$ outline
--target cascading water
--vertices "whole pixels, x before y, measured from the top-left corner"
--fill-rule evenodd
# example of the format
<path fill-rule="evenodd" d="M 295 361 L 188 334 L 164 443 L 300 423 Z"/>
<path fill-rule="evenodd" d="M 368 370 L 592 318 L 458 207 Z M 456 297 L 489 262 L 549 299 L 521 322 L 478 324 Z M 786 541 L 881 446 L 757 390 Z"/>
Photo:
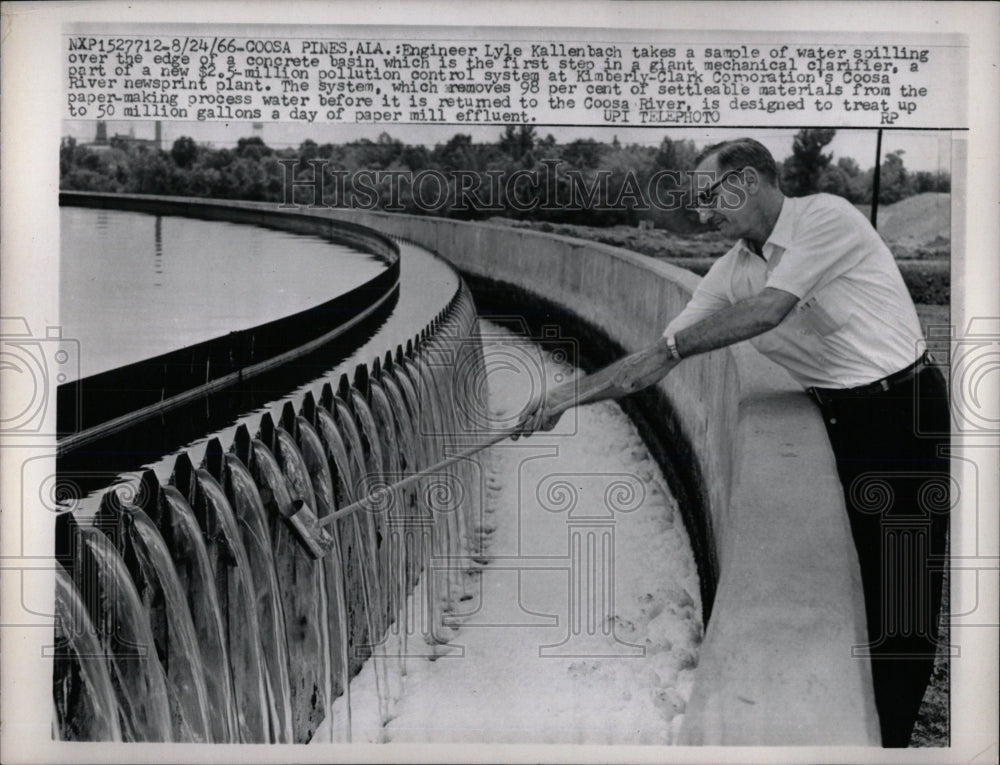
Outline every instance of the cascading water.
<path fill-rule="evenodd" d="M 237 430 L 232 453 L 223 455 L 217 469 L 224 472 L 221 478 L 228 499 L 235 512 L 245 549 L 255 595 L 255 608 L 259 630 L 261 652 L 265 665 L 265 689 L 267 693 L 270 742 L 290 742 L 292 738 L 291 708 L 287 645 L 284 636 L 284 614 L 267 524 L 267 513 L 257 487 L 245 465 L 249 460 L 250 436 L 244 426 Z M 221 444 L 215 439 L 209 445 L 208 452 L 222 454 Z"/>
<path fill-rule="evenodd" d="M 331 678 L 341 681 L 331 686 L 331 698 L 342 693 L 349 693 L 349 683 L 345 682 L 349 675 L 347 616 L 345 597 L 344 570 L 340 556 L 339 533 L 334 529 L 335 544 L 331 554 L 324 559 L 324 573 L 327 586 L 330 651 L 332 668 Z M 304 416 L 296 416 L 290 404 L 286 405 L 282 418 L 290 424 L 293 418 L 297 439 L 308 473 L 312 477 L 317 516 L 322 519 L 334 512 L 337 506 L 334 493 L 330 456 L 319 434 L 308 420 L 315 417 L 315 408 L 311 395 L 303 404 Z M 346 730 L 350 731 L 349 720 Z M 350 715 L 349 700 L 347 708 Z"/>
<path fill-rule="evenodd" d="M 248 557 L 240 535 L 234 512 L 222 487 L 211 473 L 204 468 L 194 470 L 189 461 L 181 456 L 175 463 L 175 480 L 181 491 L 189 497 L 204 535 L 211 565 L 214 573 L 225 637 L 232 668 L 232 677 L 238 729 L 238 741 L 267 741 L 268 716 L 260 633 L 254 602 L 255 598 Z M 206 456 L 206 460 L 222 456 L 210 452 Z"/>
<path fill-rule="evenodd" d="M 447 640 L 442 615 L 462 593 L 465 547 L 475 492 L 459 490 L 475 477 L 468 463 L 457 465 L 406 490 L 377 491 L 370 507 L 335 520 L 329 527 L 335 548 L 324 560 L 313 560 L 285 520 L 304 505 L 321 518 L 452 453 L 462 436 L 477 435 L 450 412 L 470 395 L 467 385 L 451 381 L 444 355 L 468 357 L 478 338 L 475 309 L 464 286 L 449 305 L 413 343 L 358 371 L 352 384 L 343 376 L 336 391 L 327 384 L 317 397 L 307 392 L 298 412 L 287 402 L 277 420 L 264 412 L 255 435 L 243 424 L 236 428 L 228 453 L 219 439 L 210 440 L 198 468 L 184 451 L 176 457 L 170 479 L 163 485 L 149 469 L 127 497 L 120 487 L 107 492 L 92 523 L 78 525 L 70 513 L 59 517 L 61 548 L 68 569 L 57 576 L 57 638 L 54 686 L 56 736 L 63 739 L 113 741 L 307 742 L 331 718 L 334 699 L 344 693 L 348 715 L 335 726 L 350 736 L 349 680 L 371 656 L 380 685 L 379 712 L 383 726 L 391 719 L 392 683 L 402 682 L 408 639 L 432 647 Z M 404 647 L 391 656 L 386 638 L 391 629 Z M 417 619 L 408 610 L 411 600 L 421 602 Z"/>
<path fill-rule="evenodd" d="M 56 654 L 54 694 L 56 716 L 54 734 L 61 740 L 87 740 L 93 738 L 106 741 L 122 741 L 122 732 L 119 723 L 118 703 L 98 636 L 69 573 L 60 568 L 55 571 L 55 598 L 56 616 L 55 643 L 61 650 Z"/>
<path fill-rule="evenodd" d="M 211 565 L 203 535 L 189 503 L 175 486 L 165 486 L 160 494 L 160 527 L 186 595 L 204 665 L 212 741 L 232 741 L 235 727 L 235 707 L 228 649 L 225 643 L 222 615 Z M 182 466 L 187 465 L 187 458 L 184 454 L 179 460 Z"/>
<path fill-rule="evenodd" d="M 171 716 L 166 679 L 162 666 L 153 654 L 154 640 L 147 613 L 124 563 L 115 548 L 113 538 L 98 527 L 81 525 L 73 530 L 75 547 L 73 580 L 101 642 L 101 651 L 86 659 L 100 664 L 105 661 L 118 703 L 116 710 L 124 741 L 173 741 Z M 67 710 L 67 717 L 75 718 L 75 710 Z M 89 735 L 81 731 L 81 739 L 90 739 Z"/>
<path fill-rule="evenodd" d="M 138 507 L 126 505 L 114 506 L 116 495 L 108 494 L 101 512 L 109 528 L 118 523 L 117 537 L 124 546 L 123 555 L 148 613 L 158 656 L 166 674 L 171 705 L 173 738 L 178 741 L 210 742 L 209 704 L 203 664 L 196 631 L 186 601 L 185 592 L 163 538 L 150 518 Z"/>
<path fill-rule="evenodd" d="M 311 509 L 316 506 L 311 485 L 300 455 L 293 441 L 284 429 L 275 427 L 269 414 L 262 416 L 259 437 L 254 439 L 250 469 L 265 497 L 282 601 L 285 607 L 285 625 L 289 659 L 294 741 L 308 741 L 325 716 L 331 702 L 328 626 L 325 583 L 321 564 L 311 559 L 284 520 L 294 513 L 299 503 L 305 502 Z"/>

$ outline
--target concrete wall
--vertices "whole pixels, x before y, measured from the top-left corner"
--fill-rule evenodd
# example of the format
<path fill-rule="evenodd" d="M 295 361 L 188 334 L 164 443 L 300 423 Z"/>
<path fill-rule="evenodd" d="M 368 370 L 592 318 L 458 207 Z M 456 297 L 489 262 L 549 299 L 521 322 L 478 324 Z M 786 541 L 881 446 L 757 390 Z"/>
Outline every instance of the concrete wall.
<path fill-rule="evenodd" d="M 852 647 L 865 643 L 864 611 L 857 562 L 830 449 L 817 411 L 786 374 L 745 345 L 687 360 L 642 399 L 640 410 L 651 437 L 662 436 L 673 453 L 656 453 L 682 505 L 699 562 L 705 600 L 712 608 L 693 691 L 682 728 L 681 743 L 696 745 L 877 745 L 879 740 L 868 659 L 852 657 Z M 413 241 L 444 256 L 474 283 L 501 296 L 530 296 L 599 347 L 597 358 L 638 349 L 656 339 L 670 318 L 682 308 L 698 281 L 692 273 L 613 247 L 508 227 L 361 211 L 300 211 L 292 217 L 311 231 L 313 216 L 350 221 Z M 215 202 L 219 215 L 254 222 L 276 206 L 249 202 Z"/>
<path fill-rule="evenodd" d="M 660 422 L 672 424 L 675 448 L 692 453 L 687 479 L 698 491 L 685 499 L 692 536 L 706 535 L 710 549 L 700 562 L 702 576 L 712 583 L 714 604 L 682 733 L 682 743 L 697 745 L 877 745 L 879 740 L 868 659 L 852 657 L 852 647 L 865 643 L 865 618 L 857 562 L 830 447 L 818 411 L 785 373 L 746 345 L 687 360 L 657 386 Z M 476 283 L 512 286 L 575 318 L 620 349 L 635 350 L 655 340 L 669 320 L 684 306 L 698 280 L 693 274 L 617 248 L 509 227 L 370 212 L 337 210 L 329 214 L 408 239 L 442 255 Z"/>

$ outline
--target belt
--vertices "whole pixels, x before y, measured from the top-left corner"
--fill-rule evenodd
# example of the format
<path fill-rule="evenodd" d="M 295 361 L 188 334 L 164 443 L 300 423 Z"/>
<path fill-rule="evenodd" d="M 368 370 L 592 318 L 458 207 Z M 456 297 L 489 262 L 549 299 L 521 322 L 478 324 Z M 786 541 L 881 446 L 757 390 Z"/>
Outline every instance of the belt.
<path fill-rule="evenodd" d="M 900 385 L 910 381 L 925 369 L 933 366 L 934 360 L 929 352 L 925 352 L 918 360 L 911 365 L 901 370 L 874 382 L 853 388 L 837 389 L 810 387 L 807 392 L 821 404 L 824 398 L 845 398 L 876 395 L 887 392 Z"/>

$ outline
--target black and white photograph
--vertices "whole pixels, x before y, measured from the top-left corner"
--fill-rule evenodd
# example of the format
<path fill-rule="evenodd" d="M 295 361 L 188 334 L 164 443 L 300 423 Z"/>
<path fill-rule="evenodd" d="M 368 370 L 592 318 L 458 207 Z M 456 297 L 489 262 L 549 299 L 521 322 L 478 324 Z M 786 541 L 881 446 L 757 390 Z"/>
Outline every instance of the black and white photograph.
<path fill-rule="evenodd" d="M 1000 345 L 996 4 L 551 2 L 504 4 L 219 3 L 4 3 L 0 443 L 2 512 L 2 759 L 11 762 L 229 761 L 996 762 Z"/>

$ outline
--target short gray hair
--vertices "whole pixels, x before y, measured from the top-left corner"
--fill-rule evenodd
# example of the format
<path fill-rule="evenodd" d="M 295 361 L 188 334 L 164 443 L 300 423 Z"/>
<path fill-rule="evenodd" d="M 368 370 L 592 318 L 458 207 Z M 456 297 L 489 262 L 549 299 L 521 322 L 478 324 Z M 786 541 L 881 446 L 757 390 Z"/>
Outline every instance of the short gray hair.
<path fill-rule="evenodd" d="M 698 155 L 695 162 L 696 166 L 710 156 L 717 156 L 720 170 L 737 170 L 747 167 L 752 167 L 761 175 L 773 185 L 778 185 L 778 171 L 776 163 L 770 151 L 756 140 L 749 138 L 739 138 L 721 142 L 706 147 Z"/>

